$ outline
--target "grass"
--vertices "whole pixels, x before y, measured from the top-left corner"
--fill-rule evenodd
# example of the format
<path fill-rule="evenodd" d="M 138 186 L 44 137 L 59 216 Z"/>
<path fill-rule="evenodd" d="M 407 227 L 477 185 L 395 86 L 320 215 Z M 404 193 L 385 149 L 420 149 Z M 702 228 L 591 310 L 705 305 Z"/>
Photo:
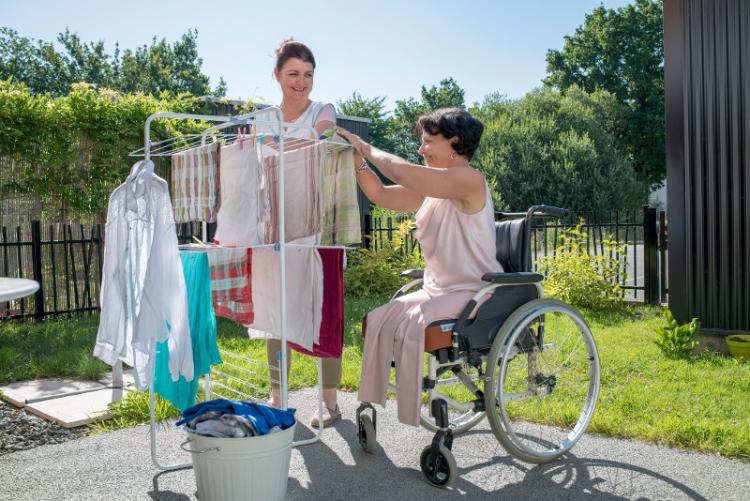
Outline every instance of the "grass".
<path fill-rule="evenodd" d="M 750 363 L 707 352 L 692 360 L 667 359 L 653 342 L 656 328 L 664 323 L 660 309 L 640 307 L 613 313 L 584 312 L 597 341 L 601 361 L 602 381 L 598 407 L 588 431 L 609 436 L 633 439 L 715 453 L 730 457 L 750 459 Z M 90 355 L 95 338 L 98 316 L 48 321 L 40 324 L 0 322 L 0 382 L 46 377 L 64 376 L 97 379 L 107 367 Z M 346 303 L 346 324 L 341 387 L 345 392 L 358 389 L 362 344 L 360 321 L 366 312 L 385 301 L 386 297 L 348 297 Z M 267 370 L 259 370 L 253 361 L 266 364 L 265 344 L 261 341 L 248 341 L 245 330 L 228 321 L 219 318 L 219 340 L 221 349 L 235 351 L 251 362 L 243 364 L 254 368 L 253 384 L 257 386 L 255 393 L 262 398 L 269 390 Z M 99 429 L 113 429 L 147 421 L 148 398 L 145 393 L 133 392 L 115 410 L 116 419 L 99 425 Z M 314 385 L 317 379 L 316 360 L 293 352 L 289 388 L 296 389 Z M 172 407 L 160 399 L 156 413 L 162 418 L 177 415 Z M 566 420 L 562 410 L 559 419 Z"/>
<path fill-rule="evenodd" d="M 67 377 L 86 380 L 98 380 L 109 370 L 109 366 L 90 355 L 95 342 L 99 319 L 98 314 L 47 321 L 38 323 L 28 321 L 18 322 L 0 321 L 0 384 L 7 384 L 15 381 L 49 377 Z"/>

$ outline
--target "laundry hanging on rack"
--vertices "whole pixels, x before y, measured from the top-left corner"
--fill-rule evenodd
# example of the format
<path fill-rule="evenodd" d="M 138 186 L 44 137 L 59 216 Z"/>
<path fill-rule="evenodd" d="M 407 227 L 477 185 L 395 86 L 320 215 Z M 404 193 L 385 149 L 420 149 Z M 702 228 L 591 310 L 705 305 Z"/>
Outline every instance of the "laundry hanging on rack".
<path fill-rule="evenodd" d="M 133 167 L 126 181 L 112 192 L 108 205 L 100 300 L 101 312 L 94 355 L 112 366 L 119 360 L 135 368 L 135 385 L 142 390 L 150 388 L 155 361 L 151 355 L 152 344 L 168 339 L 170 376 L 174 382 L 182 375 L 188 381 L 193 379 L 194 371 L 192 350 L 189 329 L 186 287 L 180 262 L 174 217 L 167 182 L 153 173 L 153 162 L 140 160 Z"/>
<path fill-rule="evenodd" d="M 354 166 L 353 149 L 349 147 L 345 149 L 329 142 L 329 152 L 326 156 L 325 160 L 322 184 L 322 197 L 323 211 L 322 232 L 320 241 L 321 245 L 345 245 L 354 243 L 361 244 L 361 227 L 356 178 Z"/>
<path fill-rule="evenodd" d="M 323 299 L 321 315 L 321 323 L 318 340 L 313 345 L 313 350 L 308 350 L 293 342 L 288 342 L 291 348 L 302 353 L 315 356 L 329 358 L 337 358 L 341 356 L 343 345 L 343 335 L 345 318 L 344 299 L 344 275 L 343 271 L 344 249 L 320 248 L 317 250 L 321 258 L 323 269 Z"/>
<path fill-rule="evenodd" d="M 284 204 L 285 243 L 301 238 L 317 234 L 321 231 L 322 214 L 321 185 L 323 169 L 326 153 L 326 145 L 318 141 L 284 152 Z M 269 244 L 279 242 L 279 217 L 280 211 L 279 198 L 279 152 L 267 147 L 261 149 L 262 155 L 263 183 L 261 189 L 261 196 L 268 200 L 268 211 L 263 220 L 264 243 Z"/>
<path fill-rule="evenodd" d="M 221 204 L 220 195 L 220 157 L 219 142 L 192 148 L 173 154 L 171 158 L 172 200 L 176 223 L 183 223 L 195 221 L 215 222 Z"/>
<path fill-rule="evenodd" d="M 312 350 L 315 343 L 319 342 L 323 299 L 323 267 L 320 255 L 315 248 L 305 247 L 285 247 L 286 279 L 286 326 L 287 340 L 294 342 L 308 350 Z M 280 253 L 270 248 L 254 249 L 252 256 L 252 289 L 254 320 L 248 331 L 250 338 L 279 339 L 281 330 L 280 302 Z"/>
<path fill-rule="evenodd" d="M 170 380 L 168 367 L 169 359 L 168 341 L 161 341 L 155 345 L 155 366 L 153 388 L 155 392 L 168 400 L 178 409 L 182 411 L 194 405 L 200 377 L 211 372 L 211 365 L 222 364 L 217 341 L 217 321 L 212 304 L 211 285 L 208 257 L 205 252 L 183 251 L 179 252 L 186 284 L 189 313 L 189 324 L 194 367 L 194 378 L 188 382 L 182 375 L 177 382 Z"/>
<path fill-rule="evenodd" d="M 265 197 L 260 194 L 259 188 L 261 184 L 260 153 L 256 136 L 241 137 L 237 142 L 222 147 L 220 151 L 221 161 L 220 181 L 222 202 L 217 215 L 217 226 L 214 238 L 224 246 L 250 246 L 264 243 L 260 217 L 267 213 Z"/>
<path fill-rule="evenodd" d="M 213 305 L 216 315 L 224 317 L 243 325 L 249 325 L 253 323 L 254 317 L 252 290 L 252 260 L 253 250 L 248 248 L 215 248 L 208 251 L 208 259 L 210 268 Z"/>

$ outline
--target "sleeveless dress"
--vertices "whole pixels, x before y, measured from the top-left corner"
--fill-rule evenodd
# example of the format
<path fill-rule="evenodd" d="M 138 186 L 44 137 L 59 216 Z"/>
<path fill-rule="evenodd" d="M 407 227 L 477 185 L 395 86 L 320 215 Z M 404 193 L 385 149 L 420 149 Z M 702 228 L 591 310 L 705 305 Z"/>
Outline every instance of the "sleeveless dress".
<path fill-rule="evenodd" d="M 489 189 L 485 183 L 486 200 L 483 208 L 475 214 L 466 214 L 457 209 L 450 199 L 425 198 L 415 217 L 417 228 L 415 235 L 421 246 L 426 264 L 422 289 L 400 297 L 368 313 L 359 396 L 359 401 L 385 404 L 391 360 L 395 360 L 397 393 L 398 417 L 400 422 L 418 426 L 420 413 L 423 361 L 424 333 L 427 326 L 436 320 L 456 318 L 473 295 L 487 284 L 480 279 L 486 273 L 504 271 L 495 256 L 495 238 L 494 211 Z"/>

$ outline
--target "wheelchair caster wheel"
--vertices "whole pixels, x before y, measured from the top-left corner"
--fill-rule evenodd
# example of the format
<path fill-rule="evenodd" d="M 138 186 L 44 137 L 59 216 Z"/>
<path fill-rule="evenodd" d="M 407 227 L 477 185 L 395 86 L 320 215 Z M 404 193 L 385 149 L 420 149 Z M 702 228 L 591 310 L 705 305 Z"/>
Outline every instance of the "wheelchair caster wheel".
<path fill-rule="evenodd" d="M 375 428 L 371 419 L 368 415 L 361 415 L 359 418 L 359 431 L 358 436 L 359 442 L 365 452 L 373 454 L 377 445 Z"/>
<path fill-rule="evenodd" d="M 452 484 L 455 479 L 457 472 L 457 467 L 455 459 L 450 450 L 445 446 L 441 444 L 436 455 L 434 454 L 432 445 L 425 447 L 421 453 L 420 462 L 421 469 L 429 483 L 437 487 L 443 488 Z"/>

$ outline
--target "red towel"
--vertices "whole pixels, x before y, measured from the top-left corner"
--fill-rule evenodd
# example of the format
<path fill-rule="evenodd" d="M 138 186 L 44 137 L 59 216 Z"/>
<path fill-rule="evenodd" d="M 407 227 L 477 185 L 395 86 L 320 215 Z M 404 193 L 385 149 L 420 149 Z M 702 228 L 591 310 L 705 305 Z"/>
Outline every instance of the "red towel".
<path fill-rule="evenodd" d="M 326 358 L 340 358 L 343 347 L 344 315 L 344 278 L 343 265 L 344 249 L 330 249 L 326 248 L 318 250 L 322 261 L 323 271 L 323 293 L 322 316 L 319 344 L 314 344 L 312 352 L 294 343 L 288 343 L 292 349 L 305 354 Z"/>

